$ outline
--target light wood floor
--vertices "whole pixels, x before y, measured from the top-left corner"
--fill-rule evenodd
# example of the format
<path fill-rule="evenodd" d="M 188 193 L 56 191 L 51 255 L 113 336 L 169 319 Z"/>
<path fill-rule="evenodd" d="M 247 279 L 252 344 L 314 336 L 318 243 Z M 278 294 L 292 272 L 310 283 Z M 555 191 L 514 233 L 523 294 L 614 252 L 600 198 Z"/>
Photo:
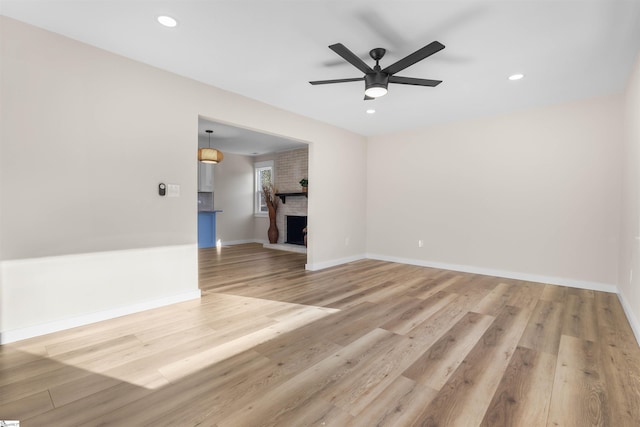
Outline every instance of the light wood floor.
<path fill-rule="evenodd" d="M 21 427 L 95 425 L 134 426 L 415 426 L 640 426 L 640 352 L 616 296 L 612 294 L 369 260 L 316 272 L 304 272 L 305 255 L 263 249 L 257 245 L 242 245 L 230 248 L 201 250 L 200 273 L 203 300 L 183 303 L 28 340 L 0 347 L 0 419 L 21 419 Z"/>

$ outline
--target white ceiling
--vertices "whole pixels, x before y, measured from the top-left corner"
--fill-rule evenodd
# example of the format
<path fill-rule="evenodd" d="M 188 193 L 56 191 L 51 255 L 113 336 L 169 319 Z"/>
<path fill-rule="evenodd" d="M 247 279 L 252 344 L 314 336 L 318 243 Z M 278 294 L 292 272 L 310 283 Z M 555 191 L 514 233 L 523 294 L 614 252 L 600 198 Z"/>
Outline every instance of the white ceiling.
<path fill-rule="evenodd" d="M 221 151 L 225 154 L 229 153 L 250 156 L 254 156 L 303 148 L 307 147 L 307 144 L 293 140 L 248 129 L 208 120 L 200 117 L 198 125 L 198 144 L 200 148 L 208 147 L 217 149 Z M 205 130 L 212 130 L 210 137 Z"/>
<path fill-rule="evenodd" d="M 623 88 L 640 47 L 640 0 L 621 1 L 613 0 L 582 1 L 578 0 L 443 1 L 365 0 L 324 1 L 316 0 L 207 0 L 1 0 L 3 14 L 131 58 L 364 135 L 375 135 L 619 92 Z M 383 68 L 436 39 L 447 48 L 397 75 L 444 80 L 436 88 L 390 85 L 388 96 L 372 101 L 363 101 L 363 82 L 311 86 L 307 81 L 362 76 L 360 72 L 326 47 L 339 41 L 373 65 L 366 53 L 375 46 L 389 49 L 381 64 Z M 154 18 L 162 13 L 175 17 L 180 25 L 172 29 L 160 26 Z M 506 78 L 518 71 L 527 76 L 516 83 Z M 370 106 L 378 111 L 372 116 L 364 112 Z"/>

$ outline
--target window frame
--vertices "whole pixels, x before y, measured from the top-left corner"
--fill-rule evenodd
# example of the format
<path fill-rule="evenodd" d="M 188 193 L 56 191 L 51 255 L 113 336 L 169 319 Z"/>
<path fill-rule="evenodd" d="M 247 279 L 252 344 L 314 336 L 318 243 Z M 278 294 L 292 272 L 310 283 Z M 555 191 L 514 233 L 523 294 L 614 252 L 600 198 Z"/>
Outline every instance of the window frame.
<path fill-rule="evenodd" d="M 268 217 L 268 212 L 266 209 L 266 205 L 261 204 L 263 196 L 262 193 L 261 179 L 260 174 L 262 170 L 270 169 L 271 173 L 272 183 L 275 175 L 274 160 L 269 160 L 267 161 L 254 162 L 254 215 L 260 217 Z M 263 206 L 265 206 L 265 210 L 261 210 Z"/>

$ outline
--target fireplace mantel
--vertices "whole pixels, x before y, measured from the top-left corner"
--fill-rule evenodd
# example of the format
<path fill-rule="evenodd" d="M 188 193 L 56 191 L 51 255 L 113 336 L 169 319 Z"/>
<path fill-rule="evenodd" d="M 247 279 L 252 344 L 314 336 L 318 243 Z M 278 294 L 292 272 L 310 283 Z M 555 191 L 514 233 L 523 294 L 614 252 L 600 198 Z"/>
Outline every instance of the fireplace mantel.
<path fill-rule="evenodd" d="M 290 192 L 286 193 L 276 193 L 276 197 L 277 196 L 281 199 L 283 204 L 286 204 L 286 197 L 300 197 L 305 196 L 303 197 L 308 197 L 308 193 L 306 192 Z"/>

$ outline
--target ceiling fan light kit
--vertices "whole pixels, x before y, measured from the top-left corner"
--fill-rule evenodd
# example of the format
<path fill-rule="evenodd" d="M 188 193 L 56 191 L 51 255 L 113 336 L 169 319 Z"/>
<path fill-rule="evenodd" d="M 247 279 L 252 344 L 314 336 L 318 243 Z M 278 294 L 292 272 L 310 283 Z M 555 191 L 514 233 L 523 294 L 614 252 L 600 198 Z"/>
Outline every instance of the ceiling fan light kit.
<path fill-rule="evenodd" d="M 379 61 L 384 57 L 386 50 L 382 48 L 378 48 L 372 49 L 369 53 L 371 58 L 377 62 L 373 68 L 369 66 L 350 50 L 340 43 L 328 46 L 337 54 L 364 73 L 364 76 L 360 78 L 353 78 L 313 81 L 308 82 L 313 85 L 328 84 L 351 82 L 364 80 L 365 84 L 365 100 L 371 100 L 386 95 L 388 91 L 388 84 L 391 83 L 420 86 L 435 87 L 443 81 L 395 76 L 395 74 L 424 59 L 445 48 L 445 46 L 438 41 L 434 41 L 402 59 L 383 69 L 379 66 Z"/>
<path fill-rule="evenodd" d="M 388 91 L 387 86 L 388 88 L 389 79 L 388 75 L 384 75 L 383 73 L 377 73 L 373 74 L 366 74 L 364 78 L 365 82 L 365 95 L 369 97 L 374 98 L 380 97 L 386 95 Z"/>
<path fill-rule="evenodd" d="M 202 148 L 198 150 L 198 160 L 203 163 L 213 164 L 217 164 L 223 160 L 224 156 L 222 152 L 216 149 L 212 149 L 210 139 L 212 130 L 206 130 L 209 136 L 209 144 L 208 148 Z"/>

